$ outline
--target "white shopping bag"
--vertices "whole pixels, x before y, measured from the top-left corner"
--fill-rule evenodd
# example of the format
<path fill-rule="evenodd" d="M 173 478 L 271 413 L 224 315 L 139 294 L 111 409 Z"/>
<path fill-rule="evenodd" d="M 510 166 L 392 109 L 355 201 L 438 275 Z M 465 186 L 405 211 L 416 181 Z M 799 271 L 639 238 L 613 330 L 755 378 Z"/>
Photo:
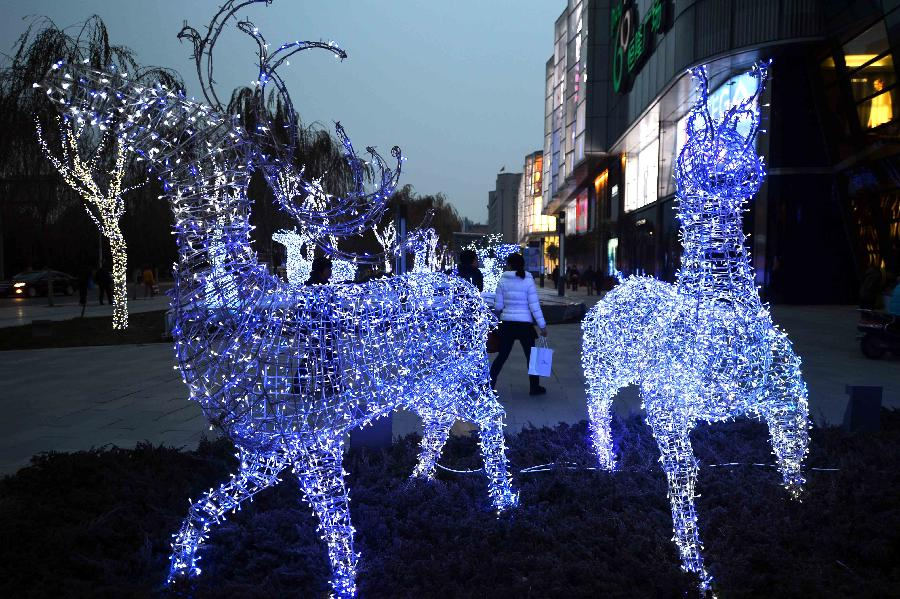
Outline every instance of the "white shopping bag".
<path fill-rule="evenodd" d="M 542 336 L 538 338 L 536 345 L 532 348 L 529 363 L 529 370 L 527 374 L 547 377 L 551 376 L 553 351 L 547 346 L 546 338 Z"/>

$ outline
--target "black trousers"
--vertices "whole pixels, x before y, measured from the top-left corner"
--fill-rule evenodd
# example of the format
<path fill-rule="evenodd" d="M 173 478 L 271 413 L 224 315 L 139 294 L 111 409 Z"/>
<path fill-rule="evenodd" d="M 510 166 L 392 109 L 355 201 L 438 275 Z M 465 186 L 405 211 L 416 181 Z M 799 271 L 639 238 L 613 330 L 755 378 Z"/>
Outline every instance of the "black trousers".
<path fill-rule="evenodd" d="M 521 343 L 526 360 L 529 365 L 531 350 L 537 337 L 537 335 L 531 322 L 501 321 L 498 329 L 499 343 L 499 351 L 491 366 L 490 372 L 492 388 L 496 386 L 498 376 L 510 353 L 516 340 Z M 534 391 L 539 385 L 539 376 L 529 375 L 530 388 Z"/>
<path fill-rule="evenodd" d="M 99 302 L 102 306 L 104 297 L 105 295 L 108 299 L 109 304 L 113 304 L 112 291 L 112 286 L 102 285 L 98 285 L 99 293 Z"/>

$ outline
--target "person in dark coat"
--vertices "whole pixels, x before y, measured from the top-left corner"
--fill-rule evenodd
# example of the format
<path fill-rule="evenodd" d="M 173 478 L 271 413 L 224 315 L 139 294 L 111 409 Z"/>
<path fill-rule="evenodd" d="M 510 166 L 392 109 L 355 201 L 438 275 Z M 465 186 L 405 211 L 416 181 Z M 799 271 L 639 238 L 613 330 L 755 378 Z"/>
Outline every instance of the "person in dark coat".
<path fill-rule="evenodd" d="M 99 301 L 100 306 L 104 304 L 104 296 L 106 296 L 109 304 L 113 304 L 112 295 L 112 278 L 110 273 L 104 263 L 95 271 L 94 280 L 98 287 Z"/>
<path fill-rule="evenodd" d="M 84 317 L 84 315 L 87 303 L 87 295 L 92 273 L 89 266 L 84 266 L 79 273 L 78 280 L 79 303 L 81 306 L 81 317 Z"/>
<path fill-rule="evenodd" d="M 572 265 L 568 270 L 567 275 L 567 280 L 570 285 L 571 290 L 577 290 L 579 283 L 579 272 L 576 266 Z"/>
<path fill-rule="evenodd" d="M 326 257 L 321 256 L 314 259 L 311 268 L 310 276 L 304 284 L 307 286 L 314 285 L 327 285 L 329 282 L 332 275 L 332 261 Z"/>
<path fill-rule="evenodd" d="M 477 265 L 478 260 L 476 252 L 472 250 L 464 250 L 459 255 L 459 265 L 457 271 L 459 277 L 466 280 L 476 287 L 481 292 L 483 292 L 483 275 Z"/>
<path fill-rule="evenodd" d="M 596 277 L 595 273 L 592 267 L 588 266 L 582 274 L 580 279 L 586 288 L 586 294 L 590 296 L 594 294 L 594 288 Z"/>

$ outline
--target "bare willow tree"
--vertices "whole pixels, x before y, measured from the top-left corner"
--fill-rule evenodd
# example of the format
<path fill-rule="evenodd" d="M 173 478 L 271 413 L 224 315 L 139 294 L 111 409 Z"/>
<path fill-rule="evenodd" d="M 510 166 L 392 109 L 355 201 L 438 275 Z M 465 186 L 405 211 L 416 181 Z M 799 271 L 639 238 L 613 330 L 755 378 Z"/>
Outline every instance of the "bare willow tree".
<path fill-rule="evenodd" d="M 60 153 L 56 154 L 49 148 L 40 123 L 36 123 L 38 141 L 46 156 L 63 179 L 81 198 L 88 214 L 109 243 L 112 259 L 113 299 L 113 328 L 122 330 L 128 327 L 127 292 L 127 246 L 121 230 L 120 220 L 125 211 L 124 193 L 139 186 L 124 187 L 123 183 L 127 169 L 126 157 L 128 153 L 123 144 L 108 130 L 100 136 L 99 142 L 93 143 L 95 138 L 94 131 L 83 123 L 73 123 L 67 120 L 59 120 Z M 112 166 L 107 165 L 110 154 Z"/>
<path fill-rule="evenodd" d="M 59 147 L 63 141 L 55 127 L 57 111 L 49 105 L 43 90 L 34 88 L 32 84 L 40 82 L 55 61 L 85 62 L 98 69 L 115 68 L 129 73 L 132 78 L 148 85 L 160 83 L 172 89 L 185 89 L 181 79 L 172 69 L 140 66 L 129 48 L 110 43 L 108 30 L 97 15 L 74 27 L 62 28 L 46 17 L 32 19 L 16 42 L 10 55 L 0 55 L 0 144 L 4 151 L 0 153 L 0 212 L 4 221 L 0 224 L 0 248 L 5 234 L 12 237 L 6 247 L 24 246 L 34 247 L 44 265 L 49 267 L 53 260 L 71 260 L 72 247 L 85 250 L 84 234 L 70 228 L 61 239 L 53 239 L 51 229 L 58 229 L 73 205 L 66 194 L 59 194 L 59 175 L 43 157 L 40 145 L 35 143 L 34 132 L 35 119 L 44 127 L 45 141 L 52 147 Z M 25 267 L 30 264 L 30 257 L 15 261 L 5 260 L 0 250 L 0 274 L 6 263 L 24 262 Z M 126 164 L 130 179 L 143 170 L 132 164 Z"/>

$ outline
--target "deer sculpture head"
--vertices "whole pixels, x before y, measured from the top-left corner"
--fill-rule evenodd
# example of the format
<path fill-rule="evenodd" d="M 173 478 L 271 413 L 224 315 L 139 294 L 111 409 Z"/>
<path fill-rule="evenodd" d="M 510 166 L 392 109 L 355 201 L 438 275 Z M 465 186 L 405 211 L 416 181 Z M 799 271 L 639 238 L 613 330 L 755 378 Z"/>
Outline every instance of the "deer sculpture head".
<path fill-rule="evenodd" d="M 714 118 L 709 109 L 709 83 L 705 65 L 692 69 L 691 73 L 698 86 L 699 97 L 687 120 L 687 141 L 676 160 L 676 177 L 680 201 L 691 198 L 707 198 L 703 202 L 713 198 L 725 208 L 737 209 L 757 192 L 765 177 L 764 159 L 756 152 L 755 142 L 759 124 L 759 117 L 756 103 L 766 83 L 770 61 L 755 63 L 750 74 L 756 79 L 757 87 L 753 94 L 726 110 L 721 119 Z"/>

